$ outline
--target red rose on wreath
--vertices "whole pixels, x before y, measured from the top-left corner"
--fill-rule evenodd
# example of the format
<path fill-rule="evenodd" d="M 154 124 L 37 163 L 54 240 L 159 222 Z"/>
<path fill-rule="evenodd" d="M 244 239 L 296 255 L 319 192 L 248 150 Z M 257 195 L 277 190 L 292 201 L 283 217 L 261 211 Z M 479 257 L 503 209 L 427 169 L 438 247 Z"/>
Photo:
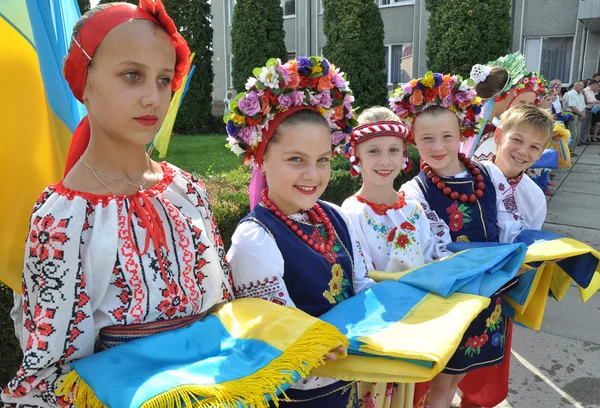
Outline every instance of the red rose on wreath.
<path fill-rule="evenodd" d="M 407 235 L 401 234 L 400 234 L 396 242 L 397 245 L 402 248 L 405 248 L 409 242 Z"/>
<path fill-rule="evenodd" d="M 397 227 L 394 227 L 390 232 L 388 235 L 387 240 L 388 242 L 392 242 L 394 239 L 397 229 Z"/>
<path fill-rule="evenodd" d="M 404 221 L 400 226 L 400 228 L 405 230 L 414 231 L 416 230 L 415 226 L 411 223 L 407 221 Z"/>
<path fill-rule="evenodd" d="M 464 216 L 462 212 L 458 210 L 453 212 L 452 212 L 449 217 L 449 228 L 453 231 L 459 231 L 463 226 L 463 220 Z"/>

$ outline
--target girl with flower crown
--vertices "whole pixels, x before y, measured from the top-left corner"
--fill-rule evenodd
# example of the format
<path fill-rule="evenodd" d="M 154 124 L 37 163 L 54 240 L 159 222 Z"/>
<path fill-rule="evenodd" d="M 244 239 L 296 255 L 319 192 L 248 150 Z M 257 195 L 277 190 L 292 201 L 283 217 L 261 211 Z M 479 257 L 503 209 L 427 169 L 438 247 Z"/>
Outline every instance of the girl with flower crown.
<path fill-rule="evenodd" d="M 24 263 L 22 297 L 18 297 L 12 314 L 24 354 L 23 362 L 15 377 L 3 391 L 2 400 L 8 406 L 73 407 L 71 396 L 59 397 L 56 392 L 58 378 L 69 372 L 71 362 L 122 341 L 164 330 L 169 324 L 185 325 L 200 319 L 216 305 L 232 299 L 229 267 L 224 258 L 224 250 L 203 182 L 167 163 L 154 163 L 146 153 L 146 145 L 152 141 L 167 113 L 172 91 L 177 89 L 189 68 L 190 51 L 160 1 L 142 0 L 139 7 L 126 3 L 113 3 L 96 7 L 85 14 L 74 27 L 70 50 L 64 64 L 64 75 L 76 98 L 85 104 L 88 115 L 77 128 L 68 157 L 64 180 L 46 188 L 34 206 Z"/>
<path fill-rule="evenodd" d="M 342 209 L 351 219 L 363 248 L 369 270 L 396 272 L 407 270 L 450 254 L 444 247 L 450 242 L 450 231 L 445 224 L 434 225 L 429 223 L 421 206 L 416 200 L 406 197 L 403 191 L 398 192 L 394 188 L 394 181 L 401 171 L 408 172 L 411 168 L 406 147 L 411 131 L 390 109 L 382 107 L 375 107 L 364 110 L 358 117 L 359 126 L 353 129 L 347 144 L 347 154 L 352 165 L 350 173 L 354 176 L 362 175 L 362 186 L 358 192 L 344 201 Z M 403 408 L 405 403 L 405 395 L 414 392 L 414 384 L 378 383 L 359 383 L 359 402 L 361 407 L 386 408 Z"/>
<path fill-rule="evenodd" d="M 513 192 L 500 170 L 491 163 L 482 164 L 471 160 L 458 151 L 461 140 L 472 137 L 478 129 L 481 112 L 481 99 L 477 96 L 470 80 L 464 80 L 460 77 L 429 72 L 425 77 L 411 81 L 395 91 L 390 98 L 390 104 L 396 114 L 412 128 L 411 142 L 415 143 L 422 159 L 421 172 L 412 180 L 402 186 L 401 191 L 421 204 L 428 219 L 435 226 L 447 225 L 453 241 L 511 242 L 523 228 L 522 218 L 517 211 Z M 459 382 L 466 373 L 477 368 L 498 364 L 502 361 L 507 333 L 499 296 L 492 296 L 490 306 L 475 319 L 465 334 L 460 346 L 442 373 L 431 382 L 430 397 L 430 406 L 436 408 L 449 407 Z"/>
<path fill-rule="evenodd" d="M 285 64 L 271 58 L 265 67 L 255 69 L 255 77 L 248 79 L 245 92 L 240 94 L 230 103 L 231 114 L 225 117 L 231 150 L 243 156 L 247 164 L 255 165 L 250 194 L 252 212 L 239 223 L 232 239 L 232 245 L 228 255 L 234 276 L 236 296 L 262 298 L 284 305 L 294 306 L 314 316 L 320 316 L 339 303 L 371 285 L 360 244 L 350 221 L 337 206 L 318 200 L 328 184 L 330 173 L 330 161 L 334 148 L 344 141 L 355 124 L 352 109 L 353 96 L 342 73 L 322 57 L 300 57 Z M 301 407 L 322 407 L 341 408 L 355 404 L 355 384 L 327 378 L 309 377 L 298 382 L 286 393 L 292 402 L 279 404 Z"/>

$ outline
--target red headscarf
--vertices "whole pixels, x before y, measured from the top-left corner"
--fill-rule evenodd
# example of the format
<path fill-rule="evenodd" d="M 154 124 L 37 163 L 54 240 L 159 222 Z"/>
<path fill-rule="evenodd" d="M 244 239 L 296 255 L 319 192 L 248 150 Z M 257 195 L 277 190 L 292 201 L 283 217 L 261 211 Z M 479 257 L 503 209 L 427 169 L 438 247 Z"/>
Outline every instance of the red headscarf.
<path fill-rule="evenodd" d="M 184 38 L 178 33 L 175 25 L 172 20 L 167 14 L 161 0 L 140 0 L 139 6 L 124 3 L 109 7 L 92 15 L 85 23 L 78 34 L 73 37 L 73 42 L 64 64 L 64 75 L 75 97 L 82 102 L 83 94 L 89 66 L 96 50 L 104 38 L 112 29 L 125 22 L 135 20 L 148 20 L 162 27 L 170 36 L 176 51 L 176 59 L 175 72 L 171 87 L 174 92 L 180 87 L 183 78 L 189 70 L 190 62 L 190 51 Z M 86 116 L 75 130 L 69 151 L 64 174 L 66 176 L 70 170 L 77 162 L 89 144 L 90 132 L 89 120 Z"/>

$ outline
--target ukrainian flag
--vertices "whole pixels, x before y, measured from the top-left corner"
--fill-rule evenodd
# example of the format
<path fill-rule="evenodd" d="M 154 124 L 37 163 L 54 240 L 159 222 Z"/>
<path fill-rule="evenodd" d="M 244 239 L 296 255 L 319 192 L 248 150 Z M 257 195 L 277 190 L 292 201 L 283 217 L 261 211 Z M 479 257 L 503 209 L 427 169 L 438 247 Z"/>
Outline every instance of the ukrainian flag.
<path fill-rule="evenodd" d="M 62 62 L 67 53 L 73 25 L 81 17 L 76 0 L 48 0 L 44 1 L 28 0 L 0 0 L 0 72 L 4 80 L 0 101 L 0 126 L 2 137 L 0 144 L 3 157 L 0 166 L 0 171 L 3 176 L 3 198 L 0 202 L 0 280 L 20 293 L 21 288 L 21 276 L 26 239 L 31 212 L 36 200 L 45 187 L 61 179 L 73 131 L 85 113 L 83 106 L 74 98 L 62 73 Z"/>
<path fill-rule="evenodd" d="M 506 302 L 503 308 L 516 322 L 536 330 L 540 330 L 549 293 L 559 302 L 563 299 L 572 282 L 576 284 L 582 301 L 585 302 L 600 289 L 600 252 L 586 244 L 577 240 L 547 231 L 531 230 L 524 230 L 514 241 L 527 245 L 527 251 L 522 266 L 530 271 L 521 275 L 518 284 L 505 293 L 504 298 Z M 468 248 L 496 248 L 506 245 L 495 243 L 451 243 L 448 248 L 453 251 L 464 250 Z"/>

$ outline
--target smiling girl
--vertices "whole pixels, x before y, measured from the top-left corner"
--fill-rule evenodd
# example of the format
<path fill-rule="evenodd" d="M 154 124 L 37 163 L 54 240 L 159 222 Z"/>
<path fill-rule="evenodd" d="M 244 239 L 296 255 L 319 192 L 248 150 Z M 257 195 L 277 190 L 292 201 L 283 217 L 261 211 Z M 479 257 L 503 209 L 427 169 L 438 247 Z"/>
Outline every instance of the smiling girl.
<path fill-rule="evenodd" d="M 71 362 L 120 343 L 162 331 L 172 325 L 184 326 L 200 319 L 216 305 L 232 299 L 229 267 L 224 258 L 224 250 L 204 186 L 198 179 L 167 163 L 154 163 L 144 151 L 165 119 L 173 89 L 178 88 L 189 67 L 189 49 L 160 2 L 143 0 L 139 7 L 124 2 L 99 6 L 86 13 L 74 27 L 70 50 L 64 65 L 64 74 L 76 98 L 85 104 L 88 114 L 76 131 L 68 157 L 65 179 L 47 188 L 38 199 L 32 214 L 23 271 L 23 295 L 17 299 L 13 315 L 24 355 L 23 362 L 15 377 L 3 391 L 2 400 L 7 406 L 72 407 L 71 396 L 59 397 L 56 392 L 58 378 L 69 372 Z"/>
<path fill-rule="evenodd" d="M 230 104 L 227 129 L 232 150 L 245 156 L 247 163 L 255 165 L 253 185 L 260 185 L 259 180 L 264 177 L 267 187 L 258 195 L 260 202 L 251 197 L 253 209 L 239 224 L 232 238 L 232 246 L 228 254 L 234 275 L 235 289 L 237 297 L 258 297 L 283 305 L 294 306 L 314 316 L 320 316 L 339 303 L 371 285 L 360 246 L 349 219 L 334 205 L 318 200 L 329 182 L 332 148 L 343 142 L 355 123 L 351 105 L 354 99 L 343 76 L 325 59 L 318 57 L 301 57 L 285 64 L 271 59 L 257 77 L 248 79 L 246 90 Z M 328 378 L 309 377 L 296 383 L 286 394 L 292 401 L 281 406 L 344 408 L 355 400 L 355 384 Z"/>
<path fill-rule="evenodd" d="M 460 142 L 466 137 L 472 137 L 478 128 L 481 115 L 481 100 L 469 84 L 458 76 L 444 75 L 430 72 L 424 77 L 410 82 L 398 89 L 390 98 L 391 106 L 401 119 L 412 127 L 414 140 L 422 159 L 421 172 L 412 180 L 402 186 L 401 191 L 421 204 L 429 221 L 435 225 L 448 225 L 452 241 L 511 242 L 523 228 L 522 217 L 518 214 L 513 193 L 501 171 L 491 163 L 485 165 L 473 161 L 458 153 Z M 459 347 L 442 373 L 431 381 L 430 402 L 432 408 L 446 408 L 450 406 L 458 384 L 467 372 L 479 368 L 500 363 L 503 359 L 506 334 L 506 326 L 501 313 L 500 299 L 497 293 L 491 299 L 490 306 L 475 319 L 467 330 Z"/>

